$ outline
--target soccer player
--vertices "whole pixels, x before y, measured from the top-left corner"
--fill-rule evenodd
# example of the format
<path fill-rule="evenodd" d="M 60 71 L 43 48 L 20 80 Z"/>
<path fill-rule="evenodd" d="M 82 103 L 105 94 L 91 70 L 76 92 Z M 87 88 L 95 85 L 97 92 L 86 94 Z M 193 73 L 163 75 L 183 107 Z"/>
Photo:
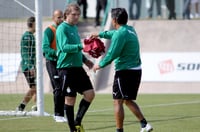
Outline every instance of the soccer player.
<path fill-rule="evenodd" d="M 62 81 L 61 85 L 65 95 L 65 99 L 66 115 L 68 120 L 68 124 L 70 129 L 70 132 L 84 132 L 84 130 L 82 124 L 82 120 L 90 105 L 95 95 L 92 84 L 89 78 L 89 77 L 83 67 L 83 59 L 82 50 L 83 48 L 76 24 L 77 24 L 81 13 L 79 6 L 76 4 L 69 4 L 66 9 L 64 13 L 64 22 L 59 25 L 56 32 L 57 52 L 58 59 L 57 62 L 57 67 L 59 71 L 59 75 Z M 76 100 L 77 93 L 78 93 L 84 96 L 83 97 L 80 102 L 79 105 L 75 120 L 74 119 L 74 107 Z M 88 68 L 92 68 L 93 65 L 92 65 Z"/>
<path fill-rule="evenodd" d="M 62 93 L 62 88 L 61 90 L 59 79 L 58 72 L 56 68 L 57 63 L 56 48 L 56 30 L 59 24 L 60 25 L 63 21 L 63 12 L 60 10 L 56 10 L 53 12 L 52 21 L 53 19 L 53 24 L 48 26 L 45 30 L 43 39 L 42 48 L 44 56 L 46 59 L 46 65 L 47 71 L 49 75 L 51 83 L 53 88 L 54 102 L 54 118 L 56 122 L 65 122 L 67 121 L 65 117 L 64 119 L 64 97 Z"/>
<path fill-rule="evenodd" d="M 29 19 L 28 17 L 27 24 L 28 30 L 24 33 L 21 39 L 21 59 L 22 57 L 21 66 L 22 72 L 23 72 L 27 81 L 29 85 L 29 89 L 25 95 L 22 101 L 19 106 L 18 106 L 16 110 L 19 111 L 23 111 L 28 103 L 32 98 L 35 103 L 36 103 L 36 58 L 35 39 L 34 35 L 35 31 L 35 17 L 30 17 Z M 32 108 L 33 110 L 37 110 L 37 108 L 35 104 Z"/>
<path fill-rule="evenodd" d="M 138 90 L 140 84 L 142 71 L 141 68 L 141 63 L 139 43 L 138 38 L 136 32 L 133 27 L 127 25 L 128 18 L 128 14 L 124 8 L 115 8 L 111 10 L 112 24 L 115 30 L 108 31 L 104 31 L 97 34 L 91 34 L 91 38 L 101 37 L 99 38 L 111 39 L 111 45 L 108 50 L 105 56 L 98 64 L 94 65 L 93 69 L 95 72 L 100 69 L 108 65 L 114 60 L 115 62 L 115 73 L 113 85 L 114 112 L 116 123 L 116 132 L 123 132 L 124 111 L 123 104 L 125 104 L 141 123 L 141 132 L 149 132 L 153 130 L 152 126 L 147 122 L 141 111 L 139 107 L 135 101 L 137 96 Z"/>

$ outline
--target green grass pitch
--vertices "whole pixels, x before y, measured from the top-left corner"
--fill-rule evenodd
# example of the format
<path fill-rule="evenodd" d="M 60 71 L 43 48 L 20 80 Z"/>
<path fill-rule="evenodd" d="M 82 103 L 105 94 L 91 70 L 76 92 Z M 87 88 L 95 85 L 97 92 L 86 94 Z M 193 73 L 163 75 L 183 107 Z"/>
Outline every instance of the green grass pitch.
<path fill-rule="evenodd" d="M 200 118 L 200 94 L 138 94 L 137 102 L 141 108 L 146 118 L 153 127 L 155 132 L 199 132 Z M 69 132 L 69 129 L 67 123 L 55 123 L 52 116 L 37 117 L 23 116 L 0 116 L 0 131 L 5 132 Z M 83 120 L 83 124 L 86 132 L 115 132 L 115 122 L 113 112 L 113 105 L 112 96 L 109 94 L 96 94 L 95 99 L 85 116 Z M 24 95 L 18 95 L 10 94 L 8 95 L 0 94 L 0 110 L 14 110 L 23 96 Z M 124 132 L 140 132 L 140 124 L 132 113 L 125 107 Z M 45 106 L 44 108 L 47 113 L 53 114 L 53 99 L 52 94 L 45 94 L 44 101 Z M 30 109 L 32 104 L 31 103 L 27 106 L 26 110 Z M 76 104 L 75 111 L 77 111 L 78 104 Z M 77 101 L 79 101 L 81 96 L 78 97 Z M 8 102 L 9 105 L 4 105 Z"/>

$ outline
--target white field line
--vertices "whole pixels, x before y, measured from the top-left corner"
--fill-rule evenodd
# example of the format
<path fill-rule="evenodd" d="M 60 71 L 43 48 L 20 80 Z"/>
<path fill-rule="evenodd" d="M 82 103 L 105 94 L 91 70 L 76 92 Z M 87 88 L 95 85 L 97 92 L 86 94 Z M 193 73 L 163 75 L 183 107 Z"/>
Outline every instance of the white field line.
<path fill-rule="evenodd" d="M 198 101 L 194 101 L 182 102 L 171 103 L 165 104 L 159 104 L 151 105 L 139 106 L 142 108 L 156 107 L 160 107 L 173 106 L 177 105 L 192 104 L 200 104 L 200 100 L 196 100 Z M 94 110 L 90 110 L 87 112 L 93 113 L 111 111 L 114 109 L 112 108 L 108 108 L 104 109 Z M 22 117 L 8 118 L 0 119 L 0 121 L 11 120 L 19 119 L 26 118 L 32 118 L 29 116 L 26 116 Z"/>
<path fill-rule="evenodd" d="M 181 105 L 188 104 L 196 104 L 200 103 L 200 100 L 196 101 L 184 102 L 179 102 L 166 104 L 162 104 L 150 105 L 142 106 L 142 108 L 156 107 L 169 106 Z"/>
<path fill-rule="evenodd" d="M 173 106 L 177 105 L 192 104 L 200 104 L 200 100 L 196 100 L 198 101 L 194 101 L 182 102 L 177 102 L 173 103 L 161 104 L 150 105 L 140 106 L 142 108 L 159 107 Z M 104 112 L 113 110 L 113 108 L 105 108 L 107 109 L 93 110 L 87 111 L 92 113 L 99 112 Z"/>

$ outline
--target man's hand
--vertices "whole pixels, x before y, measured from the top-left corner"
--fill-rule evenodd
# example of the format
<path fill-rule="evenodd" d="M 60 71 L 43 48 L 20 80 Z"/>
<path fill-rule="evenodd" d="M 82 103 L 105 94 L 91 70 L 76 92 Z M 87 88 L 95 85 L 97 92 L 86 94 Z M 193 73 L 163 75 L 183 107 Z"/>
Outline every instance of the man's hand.
<path fill-rule="evenodd" d="M 99 37 L 98 34 L 99 33 L 93 33 L 90 35 L 90 39 L 97 38 Z"/>
<path fill-rule="evenodd" d="M 96 71 L 100 69 L 100 66 L 99 65 L 95 65 L 93 66 L 93 70 L 96 74 Z"/>
<path fill-rule="evenodd" d="M 94 64 L 92 61 L 88 60 L 86 60 L 84 64 L 90 69 L 93 69 L 91 68 L 95 65 Z"/>

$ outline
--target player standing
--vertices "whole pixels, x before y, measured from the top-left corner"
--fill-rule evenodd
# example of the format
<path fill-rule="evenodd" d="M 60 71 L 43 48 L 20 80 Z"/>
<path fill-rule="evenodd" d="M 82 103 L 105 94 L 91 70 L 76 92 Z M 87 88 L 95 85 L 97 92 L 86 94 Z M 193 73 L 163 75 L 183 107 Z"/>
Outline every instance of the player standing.
<path fill-rule="evenodd" d="M 116 132 L 123 132 L 124 110 L 123 104 L 125 104 L 141 123 L 141 132 L 149 132 L 153 130 L 150 124 L 148 124 L 139 107 L 135 101 L 137 96 L 138 91 L 141 79 L 142 70 L 141 69 L 141 63 L 139 43 L 138 38 L 136 32 L 132 26 L 127 25 L 128 18 L 128 14 L 124 8 L 115 8 L 111 10 L 112 24 L 115 30 L 107 31 L 100 32 L 99 34 L 92 34 L 91 38 L 101 37 L 99 38 L 111 39 L 111 45 L 108 50 L 104 58 L 96 65 L 92 68 L 95 72 L 100 69 L 108 65 L 114 60 L 115 62 L 115 73 L 113 85 L 114 112 L 116 123 Z"/>
<path fill-rule="evenodd" d="M 66 9 L 64 13 L 64 22 L 58 26 L 56 33 L 57 47 L 57 54 L 58 56 L 57 67 L 59 71 L 59 76 L 61 77 L 62 83 L 62 88 L 64 92 L 65 96 L 65 101 L 66 113 L 70 130 L 70 132 L 84 132 L 84 130 L 82 124 L 82 120 L 90 105 L 93 100 L 95 95 L 92 84 L 89 78 L 89 77 L 83 67 L 83 57 L 82 50 L 83 48 L 76 24 L 77 24 L 81 13 L 80 8 L 77 4 L 69 4 Z M 79 105 L 78 112 L 77 112 L 75 120 L 74 119 L 74 107 L 76 100 L 77 93 L 78 93 L 84 96 L 83 97 L 80 102 Z M 92 62 L 92 65 L 88 68 L 92 68 L 93 64 Z"/>
<path fill-rule="evenodd" d="M 42 46 L 43 53 L 45 58 L 46 58 L 46 66 L 50 79 L 53 88 L 54 104 L 54 118 L 56 122 L 65 122 L 67 121 L 65 117 L 64 119 L 64 95 L 62 94 L 62 90 L 60 86 L 60 79 L 58 75 L 58 72 L 56 68 L 57 63 L 56 48 L 56 30 L 59 25 L 63 22 L 63 14 L 61 10 L 56 10 L 53 12 L 52 21 L 53 19 L 53 24 L 49 26 L 45 29 L 44 34 Z"/>

